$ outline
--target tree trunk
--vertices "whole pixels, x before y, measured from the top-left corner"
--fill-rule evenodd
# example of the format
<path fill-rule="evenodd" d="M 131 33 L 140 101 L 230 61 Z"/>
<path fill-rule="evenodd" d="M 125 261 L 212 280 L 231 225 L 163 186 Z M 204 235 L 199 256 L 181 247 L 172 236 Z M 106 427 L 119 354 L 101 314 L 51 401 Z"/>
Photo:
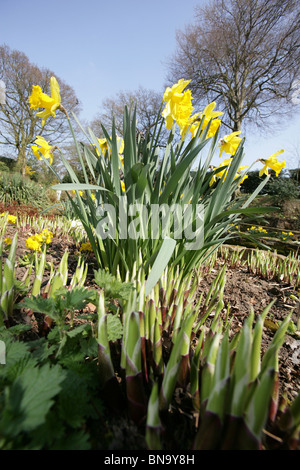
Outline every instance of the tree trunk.
<path fill-rule="evenodd" d="M 25 166 L 26 168 L 26 146 L 21 146 L 21 147 L 18 154 L 16 166 L 17 171 L 19 171 L 22 175 L 24 177 L 26 173 Z"/>

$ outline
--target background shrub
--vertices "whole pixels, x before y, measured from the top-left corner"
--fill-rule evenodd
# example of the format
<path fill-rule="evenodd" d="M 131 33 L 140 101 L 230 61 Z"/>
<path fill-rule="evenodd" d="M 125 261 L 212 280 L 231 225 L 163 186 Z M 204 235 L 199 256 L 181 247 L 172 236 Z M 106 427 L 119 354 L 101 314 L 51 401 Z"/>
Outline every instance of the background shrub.
<path fill-rule="evenodd" d="M 292 199 L 299 198 L 300 194 L 300 190 L 299 183 L 297 180 L 297 174 L 296 170 L 289 170 L 285 175 L 283 172 L 277 178 L 274 173 L 271 169 L 271 177 L 267 184 L 264 187 L 262 193 L 272 196 L 276 201 L 284 201 Z M 248 172 L 248 177 L 243 183 L 240 188 L 243 193 L 249 194 L 253 193 L 258 186 L 262 182 L 263 177 L 259 177 L 259 171 Z"/>
<path fill-rule="evenodd" d="M 55 195 L 54 191 L 47 190 L 47 188 L 17 173 L 12 173 L 10 174 L 5 172 L 0 175 L 0 202 L 7 204 L 14 203 L 33 206 L 38 209 L 43 209 L 51 204 Z M 50 191 L 54 195 L 50 195 Z"/>
<path fill-rule="evenodd" d="M 283 177 L 281 178 L 279 177 L 269 182 L 268 187 L 268 193 L 277 203 L 282 202 L 293 199 L 296 199 L 300 197 L 300 191 L 298 186 L 295 180 L 288 178 Z"/>

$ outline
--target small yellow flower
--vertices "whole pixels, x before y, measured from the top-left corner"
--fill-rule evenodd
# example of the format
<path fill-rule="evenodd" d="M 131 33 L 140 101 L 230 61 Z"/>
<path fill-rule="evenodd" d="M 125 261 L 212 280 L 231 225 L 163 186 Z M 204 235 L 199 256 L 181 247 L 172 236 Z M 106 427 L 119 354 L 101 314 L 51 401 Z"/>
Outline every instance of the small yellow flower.
<path fill-rule="evenodd" d="M 242 139 L 238 136 L 241 132 L 240 130 L 224 136 L 220 141 L 220 154 L 219 156 L 220 158 L 223 152 L 224 151 L 230 155 L 234 155 Z"/>
<path fill-rule="evenodd" d="M 41 234 L 36 234 L 31 238 L 36 241 L 40 244 L 44 243 L 43 242 L 43 235 Z"/>
<path fill-rule="evenodd" d="M 124 193 L 125 191 L 125 184 L 123 180 L 121 180 L 121 188 Z"/>
<path fill-rule="evenodd" d="M 90 242 L 85 242 L 87 243 L 82 243 L 80 247 L 80 251 L 88 251 L 93 252 L 93 250 Z"/>
<path fill-rule="evenodd" d="M 269 168 L 275 171 L 277 177 L 282 169 L 284 168 L 286 164 L 285 161 L 281 162 L 278 162 L 277 157 L 280 154 L 284 152 L 284 148 L 275 153 L 270 156 L 269 158 L 265 159 L 260 159 L 260 162 L 264 164 L 264 167 L 260 170 L 259 174 L 260 178 L 264 173 L 267 177 L 268 173 L 268 168 Z"/>
<path fill-rule="evenodd" d="M 44 93 L 39 85 L 33 86 L 32 94 L 28 99 L 30 104 L 30 108 L 35 110 L 38 108 L 45 108 L 45 110 L 37 113 L 36 115 L 42 118 L 42 126 L 44 126 L 46 121 L 49 116 L 56 117 L 55 111 L 61 106 L 60 88 L 57 81 L 55 77 L 51 77 L 50 82 L 50 87 L 51 97 Z"/>
<path fill-rule="evenodd" d="M 17 217 L 12 215 L 8 214 L 5 212 L 4 211 L 1 215 L 1 217 L 3 217 L 7 214 L 7 219 L 9 224 L 13 224 L 16 223 Z"/>
<path fill-rule="evenodd" d="M 8 237 L 4 239 L 4 241 L 7 245 L 11 245 L 12 241 L 12 239 Z"/>
<path fill-rule="evenodd" d="M 32 237 L 28 237 L 25 241 L 25 246 L 29 249 L 35 251 L 41 251 L 41 243 L 35 239 L 35 236 L 30 236 Z"/>
<path fill-rule="evenodd" d="M 47 244 L 51 243 L 53 237 L 53 233 L 49 231 L 47 230 L 49 229 L 43 229 L 42 233 L 40 234 L 42 237 L 42 241 Z"/>
<path fill-rule="evenodd" d="M 78 191 L 80 196 L 83 196 L 83 192 L 80 190 Z M 71 193 L 76 194 L 76 191 L 74 190 L 71 191 L 73 192 Z"/>
<path fill-rule="evenodd" d="M 8 215 L 8 223 L 11 224 L 15 224 L 16 222 L 17 217 L 12 215 Z"/>
<path fill-rule="evenodd" d="M 39 136 L 37 136 L 35 141 L 35 145 L 31 147 L 34 155 L 36 156 L 37 160 L 42 160 L 41 154 L 45 158 L 50 160 L 50 164 L 52 164 L 53 160 L 53 146 L 49 145 L 49 141 L 48 143 L 43 137 Z"/>

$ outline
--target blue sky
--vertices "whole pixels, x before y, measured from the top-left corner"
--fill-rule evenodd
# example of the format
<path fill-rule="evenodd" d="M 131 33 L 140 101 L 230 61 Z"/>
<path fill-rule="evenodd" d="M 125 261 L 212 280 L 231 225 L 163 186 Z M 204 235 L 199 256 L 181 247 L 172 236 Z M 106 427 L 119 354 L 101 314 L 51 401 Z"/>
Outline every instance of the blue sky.
<path fill-rule="evenodd" d="M 176 30 L 183 30 L 186 24 L 193 22 L 195 6 L 205 2 L 198 0 L 153 0 L 149 1 L 137 0 L 113 0 L 109 2 L 102 0 L 53 0 L 49 3 L 35 0 L 0 0 L 1 14 L 0 44 L 6 44 L 11 48 L 24 52 L 32 63 L 51 70 L 73 88 L 82 105 L 82 119 L 89 121 L 100 111 L 102 101 L 106 98 L 112 97 L 121 90 L 136 90 L 139 86 L 163 92 L 166 82 L 166 61 L 176 50 Z M 296 117 L 288 122 L 284 120 L 283 126 L 262 136 L 259 132 L 253 131 L 246 136 L 245 155 L 244 163 L 249 164 L 258 158 L 265 158 L 283 147 L 286 151 L 281 157 L 286 160 L 288 169 L 295 167 L 300 157 L 300 107 L 295 105 Z M 298 148 L 298 158 L 294 155 L 293 148 Z"/>

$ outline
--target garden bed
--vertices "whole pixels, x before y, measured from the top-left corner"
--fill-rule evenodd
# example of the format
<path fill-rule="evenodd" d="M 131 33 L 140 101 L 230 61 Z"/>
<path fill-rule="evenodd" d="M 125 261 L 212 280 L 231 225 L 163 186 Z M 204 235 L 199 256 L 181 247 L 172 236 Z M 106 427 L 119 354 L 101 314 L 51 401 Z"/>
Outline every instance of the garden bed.
<path fill-rule="evenodd" d="M 275 300 L 264 328 L 262 342 L 262 354 L 266 351 L 281 321 L 293 310 L 292 320 L 296 325 L 299 318 L 299 305 L 289 296 L 298 294 L 291 285 L 274 279 L 268 280 L 250 272 L 246 264 L 236 264 L 218 257 L 214 268 L 208 272 L 203 271 L 198 281 L 196 300 L 202 293 L 206 294 L 222 265 L 226 262 L 226 281 L 224 293 L 224 306 L 222 318 L 229 314 L 231 321 L 230 336 L 234 336 L 242 327 L 252 308 L 257 317 L 271 301 Z M 103 428 L 93 445 L 98 449 L 108 448 L 113 450 L 136 450 L 145 448 L 144 432 L 129 420 L 126 412 L 115 414 L 108 408 L 102 418 L 102 424 Z M 181 388 L 177 386 L 167 419 L 173 433 L 165 437 L 165 444 L 168 449 L 179 450 L 187 450 L 191 444 L 197 425 L 197 417 L 193 410 L 190 395 Z M 285 341 L 279 352 L 279 394 L 280 400 L 285 394 L 288 402 L 292 402 L 299 393 L 300 389 L 299 370 L 299 362 L 300 342 L 298 332 L 290 333 L 286 335 Z M 72 276 L 76 267 L 79 247 L 70 236 L 66 236 L 56 233 L 48 250 L 47 259 L 52 259 L 54 266 L 57 267 L 65 251 L 69 251 L 69 275 Z M 35 315 L 26 316 L 18 311 L 14 313 L 13 324 L 24 323 L 31 325 L 31 329 L 26 333 L 28 340 L 35 339 L 43 335 L 43 316 Z M 265 429 L 265 437 L 270 448 L 285 448 L 285 443 L 275 428 Z M 18 229 L 18 238 L 17 259 L 21 259 L 26 252 L 25 247 L 25 240 L 31 233 L 30 227 Z M 93 269 L 95 269 L 95 260 L 91 254 L 86 254 L 89 268 L 86 285 L 92 288 L 98 287 L 93 284 Z M 82 311 L 76 311 L 76 317 L 87 313 L 95 315 L 95 307 L 91 303 Z M 169 354 L 169 343 L 168 338 L 164 338 L 163 344 L 165 360 Z M 17 229 L 13 226 L 8 226 L 6 232 L 6 236 L 12 237 Z M 17 277 L 20 281 L 24 274 L 25 267 L 17 268 Z M 47 283 L 49 273 L 46 269 L 42 285 Z M 205 323 L 209 326 L 210 316 Z M 106 439 L 102 441 L 105 433 Z"/>

